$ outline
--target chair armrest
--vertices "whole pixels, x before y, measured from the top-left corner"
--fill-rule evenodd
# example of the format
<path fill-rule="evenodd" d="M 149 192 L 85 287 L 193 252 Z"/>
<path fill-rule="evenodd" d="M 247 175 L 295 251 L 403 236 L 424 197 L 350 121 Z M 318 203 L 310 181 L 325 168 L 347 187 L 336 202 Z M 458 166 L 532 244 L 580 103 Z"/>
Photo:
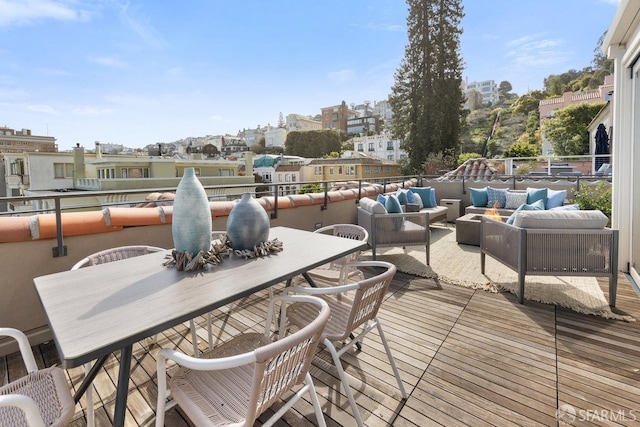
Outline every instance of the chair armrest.
<path fill-rule="evenodd" d="M 27 370 L 29 373 L 37 371 L 38 369 L 29 341 L 25 334 L 21 331 L 17 329 L 11 328 L 0 328 L 0 336 L 7 336 L 12 338 L 17 341 L 20 351 L 23 360 Z"/>
<path fill-rule="evenodd" d="M 45 424 L 40 413 L 39 407 L 35 401 L 27 395 L 17 394 L 9 394 L 7 395 L 0 396 L 0 407 L 13 407 L 18 408 L 23 411 L 28 425 L 31 427 L 45 427 Z"/>

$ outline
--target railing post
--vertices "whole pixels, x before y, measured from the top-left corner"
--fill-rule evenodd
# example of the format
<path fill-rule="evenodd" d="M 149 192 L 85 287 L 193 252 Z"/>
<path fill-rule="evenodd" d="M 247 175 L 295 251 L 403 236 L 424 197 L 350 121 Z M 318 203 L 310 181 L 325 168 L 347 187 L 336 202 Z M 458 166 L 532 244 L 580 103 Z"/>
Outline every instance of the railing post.
<path fill-rule="evenodd" d="M 57 243 L 57 247 L 52 248 L 54 258 L 56 257 L 67 256 L 67 248 L 63 242 L 63 236 L 61 214 L 61 204 L 60 197 L 54 197 L 55 206 L 56 226 Z"/>
<path fill-rule="evenodd" d="M 274 198 L 274 211 L 270 214 L 271 219 L 275 219 L 277 218 L 278 210 L 278 185 L 274 184 L 273 188 Z"/>
<path fill-rule="evenodd" d="M 326 210 L 328 206 L 328 181 L 325 181 L 324 184 L 324 201 L 322 207 L 321 205 L 321 210 Z"/>
<path fill-rule="evenodd" d="M 358 180 L 358 196 L 356 202 L 357 205 L 362 197 L 362 179 Z"/>

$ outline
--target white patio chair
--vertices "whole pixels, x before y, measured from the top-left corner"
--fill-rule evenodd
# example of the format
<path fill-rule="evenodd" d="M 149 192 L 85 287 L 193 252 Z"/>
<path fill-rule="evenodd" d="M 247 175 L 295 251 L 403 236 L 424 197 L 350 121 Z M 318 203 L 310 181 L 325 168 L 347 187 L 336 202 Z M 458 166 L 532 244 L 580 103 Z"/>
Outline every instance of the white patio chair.
<path fill-rule="evenodd" d="M 356 276 L 360 279 L 364 279 L 364 274 L 353 265 L 358 261 L 360 256 L 361 251 L 357 251 L 332 262 L 313 269 L 306 273 L 313 279 L 317 279 L 326 283 L 338 285 L 347 283 L 351 278 Z M 331 234 L 338 237 L 362 241 L 368 241 L 368 233 L 362 226 L 351 224 L 335 224 L 319 228 L 313 232 L 318 233 Z M 348 264 L 349 268 L 342 268 Z"/>
<path fill-rule="evenodd" d="M 0 328 L 0 336 L 7 336 L 15 339 L 18 343 L 23 361 L 28 372 L 26 376 L 0 387 L 0 426 L 29 426 L 33 427 L 48 426 L 66 426 L 74 416 L 75 410 L 75 404 L 67 381 L 65 372 L 59 367 L 51 367 L 39 370 L 26 335 L 17 329 L 9 328 Z"/>
<path fill-rule="evenodd" d="M 321 427 L 326 425 L 309 370 L 316 349 L 329 316 L 329 309 L 326 303 L 318 298 L 306 296 L 276 296 L 270 302 L 264 333 L 252 332 L 241 334 L 197 358 L 191 357 L 171 349 L 164 349 L 159 352 L 157 361 L 158 397 L 156 420 L 156 427 L 164 426 L 165 411 L 177 404 L 196 426 L 216 426 L 220 425 L 253 426 L 256 419 L 268 408 L 296 385 L 305 383 L 263 426 L 271 426 L 299 399 L 308 391 L 313 406 L 317 422 Z M 272 341 L 270 328 L 277 313 L 276 303 L 280 303 L 286 308 L 289 303 L 301 304 L 309 314 L 309 322 L 303 327 L 288 335 L 285 327 L 280 329 L 283 335 Z M 166 359 L 174 360 L 180 367 L 172 376 L 167 389 Z"/>
<path fill-rule="evenodd" d="M 377 328 L 403 399 L 408 398 L 383 331 L 382 326 L 376 315 L 390 283 L 396 271 L 396 266 L 388 262 L 376 261 L 361 261 L 356 263 L 354 267 L 372 267 L 385 268 L 384 272 L 355 283 L 331 287 L 314 288 L 310 287 L 293 287 L 285 290 L 289 293 L 302 293 L 321 297 L 327 302 L 331 310 L 331 316 L 322 336 L 323 343 L 331 354 L 358 426 L 364 426 L 363 422 L 340 360 L 340 357 L 354 345 L 362 340 L 373 328 Z M 306 325 L 310 319 L 310 313 L 303 305 L 294 304 L 288 308 L 288 318 L 291 324 L 298 326 Z M 335 347 L 334 343 L 347 341 L 339 350 Z M 343 293 L 352 291 L 353 296 L 345 297 Z M 350 339 L 352 333 L 356 335 Z"/>
<path fill-rule="evenodd" d="M 144 245 L 131 245 L 111 248 L 91 254 L 76 263 L 72 266 L 71 270 L 76 270 L 83 267 L 92 266 L 149 254 L 154 252 L 165 251 L 165 249 L 159 247 Z M 91 427 L 95 425 L 93 393 L 93 386 L 89 386 L 85 394 L 87 409 L 87 426 Z M 198 355 L 199 351 L 198 347 L 195 321 L 191 318 L 190 325 L 194 355 Z M 209 343 L 212 338 L 211 321 L 210 313 L 207 318 L 208 324 Z M 85 375 L 88 373 L 92 366 L 91 362 L 84 365 Z M 157 335 L 154 335 L 152 343 L 157 344 Z"/>

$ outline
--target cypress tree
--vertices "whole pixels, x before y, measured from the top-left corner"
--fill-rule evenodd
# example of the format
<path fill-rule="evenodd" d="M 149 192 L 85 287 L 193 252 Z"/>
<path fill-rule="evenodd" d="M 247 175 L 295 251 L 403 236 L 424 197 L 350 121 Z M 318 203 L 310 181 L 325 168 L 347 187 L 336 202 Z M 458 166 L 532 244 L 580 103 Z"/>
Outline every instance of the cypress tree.
<path fill-rule="evenodd" d="M 415 173 L 423 172 L 424 163 L 430 153 L 457 153 L 459 149 L 459 142 L 463 113 L 462 108 L 464 100 L 461 86 L 462 80 L 462 62 L 459 49 L 462 30 L 460 24 L 464 15 L 461 0 L 407 0 L 409 12 L 407 17 L 408 41 L 402 63 L 395 73 L 390 101 L 394 117 L 392 127 L 393 136 L 404 141 L 402 147 L 408 154 L 407 172 Z"/>

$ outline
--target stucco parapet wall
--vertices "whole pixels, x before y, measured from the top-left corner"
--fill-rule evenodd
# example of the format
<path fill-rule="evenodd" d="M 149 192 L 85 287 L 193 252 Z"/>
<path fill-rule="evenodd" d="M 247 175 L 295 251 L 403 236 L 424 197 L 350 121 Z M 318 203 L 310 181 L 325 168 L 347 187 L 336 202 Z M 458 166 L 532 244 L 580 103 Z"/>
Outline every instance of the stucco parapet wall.
<path fill-rule="evenodd" d="M 137 207 L 109 207 L 98 211 L 61 213 L 63 236 L 71 236 L 87 234 L 96 234 L 108 232 L 116 232 L 126 227 L 131 227 L 168 224 L 172 223 L 173 206 L 164 204 L 173 202 L 165 199 L 158 203 L 159 199 L 154 203 L 150 201 L 142 204 Z M 48 239 L 55 239 L 57 235 L 56 220 L 55 214 L 38 214 L 38 215 L 19 217 L 0 217 L 0 243 L 4 243 Z M 303 206 L 320 205 L 325 203 L 324 193 L 310 193 L 281 196 L 277 198 L 277 209 L 289 209 Z M 234 201 L 211 201 L 210 206 L 212 218 L 228 216 L 232 209 L 239 200 Z M 327 203 L 339 202 L 346 200 L 356 200 L 358 196 L 358 189 L 350 189 L 328 191 Z M 383 191 L 381 185 L 364 186 L 361 193 L 362 197 L 375 196 Z M 271 212 L 275 210 L 275 197 L 263 197 L 257 199 L 266 211 Z M 391 191 L 391 186 L 387 185 L 387 191 Z"/>

